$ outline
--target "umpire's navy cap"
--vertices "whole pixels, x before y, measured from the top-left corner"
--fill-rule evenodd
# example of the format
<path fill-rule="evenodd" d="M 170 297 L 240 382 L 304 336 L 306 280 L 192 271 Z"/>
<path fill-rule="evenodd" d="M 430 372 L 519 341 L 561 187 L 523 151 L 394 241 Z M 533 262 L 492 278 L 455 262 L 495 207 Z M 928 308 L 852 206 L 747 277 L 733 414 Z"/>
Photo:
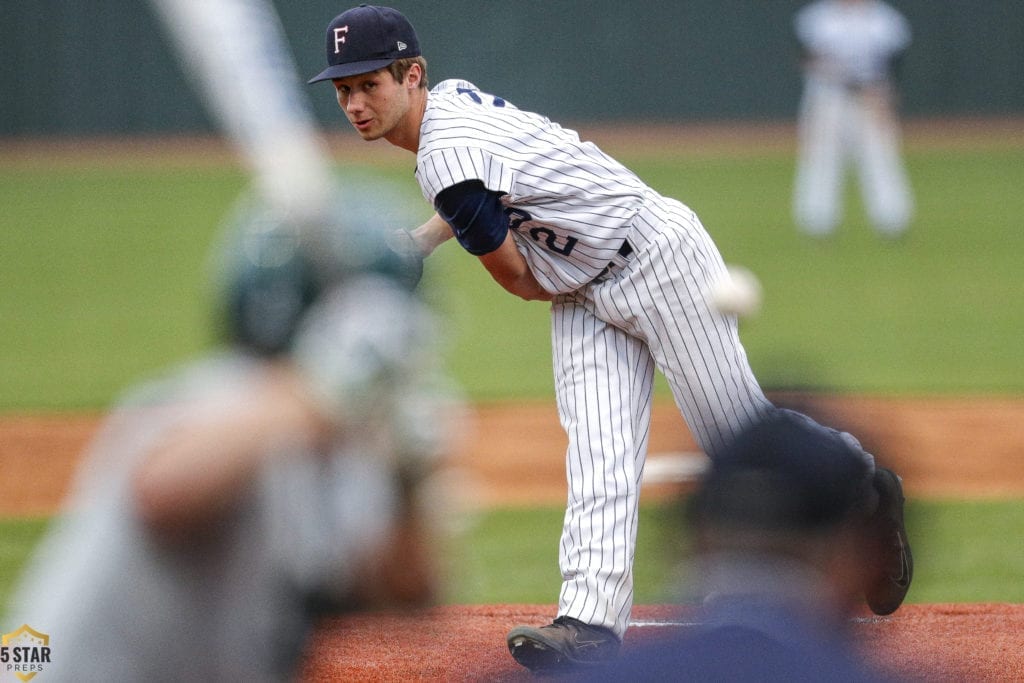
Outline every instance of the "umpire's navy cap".
<path fill-rule="evenodd" d="M 397 10 L 391 8 L 364 4 L 341 13 L 331 21 L 326 31 L 326 52 L 328 67 L 307 82 L 312 83 L 367 73 L 386 67 L 398 59 L 417 56 L 421 54 L 417 36 L 411 23 Z"/>
<path fill-rule="evenodd" d="M 873 461 L 852 436 L 819 424 L 803 414 L 777 408 L 766 418 L 743 431 L 715 457 L 712 466 L 691 502 L 697 520 L 741 528 L 803 532 L 826 529 L 863 517 L 874 504 L 871 482 Z"/>

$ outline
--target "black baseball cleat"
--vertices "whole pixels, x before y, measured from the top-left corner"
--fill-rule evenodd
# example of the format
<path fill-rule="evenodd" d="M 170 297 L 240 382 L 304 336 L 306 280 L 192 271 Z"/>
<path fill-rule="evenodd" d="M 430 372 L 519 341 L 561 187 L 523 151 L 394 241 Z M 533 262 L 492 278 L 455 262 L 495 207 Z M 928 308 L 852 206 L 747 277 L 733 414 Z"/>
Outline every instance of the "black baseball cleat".
<path fill-rule="evenodd" d="M 868 605 L 875 614 L 884 616 L 895 612 L 903 602 L 911 584 L 913 573 L 913 559 L 904 522 L 904 497 L 901 479 L 891 470 L 879 467 L 874 474 L 873 484 L 879 496 L 878 507 L 870 521 L 870 530 L 876 556 L 875 573 L 868 585 L 865 596 Z"/>
<path fill-rule="evenodd" d="M 510 631 L 507 637 L 507 644 L 511 655 L 519 664 L 534 672 L 566 671 L 576 668 L 605 664 L 615 658 L 621 643 L 611 630 L 601 627 L 592 626 L 573 618 L 564 616 L 556 618 L 552 624 L 537 628 L 525 626 L 519 626 Z"/>

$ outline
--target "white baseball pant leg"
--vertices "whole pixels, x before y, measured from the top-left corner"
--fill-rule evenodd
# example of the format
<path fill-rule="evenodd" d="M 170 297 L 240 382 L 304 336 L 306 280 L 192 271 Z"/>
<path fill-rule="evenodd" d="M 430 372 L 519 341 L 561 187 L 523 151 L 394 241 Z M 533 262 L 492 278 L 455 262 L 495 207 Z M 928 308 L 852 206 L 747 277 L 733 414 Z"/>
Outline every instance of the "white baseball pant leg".
<path fill-rule="evenodd" d="M 566 298 L 552 305 L 552 331 L 559 416 L 569 441 L 565 460 L 569 490 L 558 561 L 563 579 L 559 602 L 559 616 L 567 615 L 591 624 L 612 629 L 620 638 L 626 630 L 633 596 L 632 566 L 636 541 L 639 491 L 650 426 L 654 368 L 652 356 L 642 341 L 596 317 L 586 305 Z"/>
<path fill-rule="evenodd" d="M 808 76 L 800 108 L 798 127 L 799 146 L 793 200 L 793 213 L 795 222 L 800 229 L 811 236 L 823 237 L 832 234 L 840 222 L 843 209 L 843 185 L 845 166 L 844 130 L 849 116 L 849 95 L 843 87 Z"/>
<path fill-rule="evenodd" d="M 652 194 L 634 223 L 629 239 L 635 251 L 631 260 L 601 280 L 554 302 L 552 331 L 559 413 L 568 436 L 567 469 L 570 491 L 561 543 L 560 566 L 563 577 L 558 613 L 611 629 L 621 637 L 627 628 L 633 597 L 632 567 L 635 550 L 640 484 L 648 444 L 654 365 L 666 376 L 676 402 L 698 444 L 711 456 L 733 436 L 770 407 L 752 372 L 738 337 L 736 318 L 711 311 L 703 293 L 726 270 L 720 254 L 696 216 L 685 205 Z"/>
<path fill-rule="evenodd" d="M 898 125 L 888 101 L 879 97 L 864 97 L 852 113 L 856 118 L 854 129 L 856 137 L 853 147 L 854 158 L 858 169 L 863 201 L 869 218 L 877 231 L 885 236 L 896 237 L 905 232 L 911 220 L 913 209 L 913 200 L 907 175 L 901 158 Z"/>

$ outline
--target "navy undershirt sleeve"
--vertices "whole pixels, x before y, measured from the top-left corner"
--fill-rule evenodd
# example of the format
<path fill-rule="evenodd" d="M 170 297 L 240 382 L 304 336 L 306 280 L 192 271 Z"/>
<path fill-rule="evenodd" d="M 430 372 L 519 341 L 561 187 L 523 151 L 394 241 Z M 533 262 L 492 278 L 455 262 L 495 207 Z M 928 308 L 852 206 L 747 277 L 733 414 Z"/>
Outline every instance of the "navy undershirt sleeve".
<path fill-rule="evenodd" d="M 503 193 L 488 190 L 480 180 L 467 180 L 444 189 L 435 197 L 435 207 L 439 216 L 452 227 L 455 238 L 466 251 L 478 256 L 487 254 L 496 250 L 506 239 L 509 228 L 509 222 L 500 199 Z"/>

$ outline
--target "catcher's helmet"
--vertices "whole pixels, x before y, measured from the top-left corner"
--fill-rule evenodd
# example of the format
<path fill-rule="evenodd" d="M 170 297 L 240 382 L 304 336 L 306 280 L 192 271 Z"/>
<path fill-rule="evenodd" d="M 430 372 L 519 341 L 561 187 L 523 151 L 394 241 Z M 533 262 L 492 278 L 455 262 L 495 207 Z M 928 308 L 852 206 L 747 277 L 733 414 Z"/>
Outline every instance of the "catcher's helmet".
<path fill-rule="evenodd" d="M 417 286 L 422 272 L 422 255 L 392 246 L 391 233 L 413 223 L 398 195 L 378 180 L 372 181 L 348 178 L 339 183 L 334 204 L 321 221 L 298 223 L 278 214 L 252 191 L 242 195 L 226 222 L 220 244 L 215 249 L 220 304 L 217 316 L 228 340 L 258 354 L 271 356 L 287 351 L 306 311 L 322 293 L 355 274 L 370 272 L 391 276 L 411 290 Z"/>

